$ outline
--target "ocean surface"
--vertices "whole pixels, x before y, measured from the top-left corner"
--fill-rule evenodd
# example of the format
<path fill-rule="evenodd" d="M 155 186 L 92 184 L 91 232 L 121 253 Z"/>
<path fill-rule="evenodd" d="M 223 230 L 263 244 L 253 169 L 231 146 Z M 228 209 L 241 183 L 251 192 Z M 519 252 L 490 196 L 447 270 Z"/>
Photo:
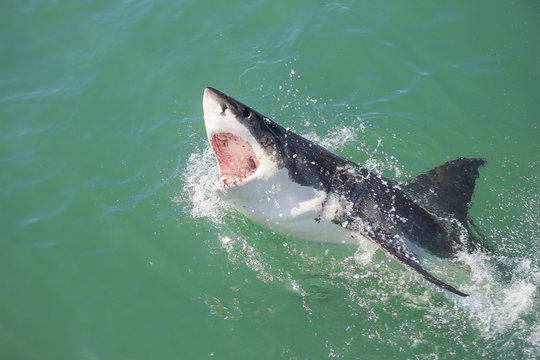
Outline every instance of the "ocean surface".
<path fill-rule="evenodd" d="M 411 1 L 160 1 L 20 1 L 0 3 L 0 359 L 539 359 L 540 350 L 540 2 L 493 0 L 439 2 Z M 205 134 L 201 105 L 204 86 L 216 87 L 296 132 L 384 176 L 401 182 L 457 157 L 484 157 L 488 164 L 481 169 L 470 213 L 496 254 L 460 253 L 457 257 L 429 264 L 429 269 L 472 296 L 462 299 L 421 279 L 373 247 L 355 247 L 308 242 L 276 234 L 249 221 L 220 201 L 209 187 L 219 174 Z"/>

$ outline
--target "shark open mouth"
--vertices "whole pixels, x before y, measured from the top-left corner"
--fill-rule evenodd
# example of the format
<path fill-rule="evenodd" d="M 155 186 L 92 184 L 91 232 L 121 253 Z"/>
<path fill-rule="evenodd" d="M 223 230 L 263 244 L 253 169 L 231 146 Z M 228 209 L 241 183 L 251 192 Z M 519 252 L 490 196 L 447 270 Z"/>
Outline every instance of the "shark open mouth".
<path fill-rule="evenodd" d="M 251 145 L 239 137 L 231 133 L 218 133 L 211 136 L 211 145 L 217 159 L 220 173 L 219 183 L 223 186 L 231 186 L 240 184 L 256 171 L 260 163 L 255 154 Z"/>

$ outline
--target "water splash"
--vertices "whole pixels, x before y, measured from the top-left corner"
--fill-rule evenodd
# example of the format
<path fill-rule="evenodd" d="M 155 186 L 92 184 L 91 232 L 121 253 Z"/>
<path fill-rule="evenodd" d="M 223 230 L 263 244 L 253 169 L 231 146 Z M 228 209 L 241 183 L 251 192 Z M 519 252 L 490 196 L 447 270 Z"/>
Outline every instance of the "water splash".
<path fill-rule="evenodd" d="M 176 203 L 188 203 L 190 216 L 195 219 L 202 218 L 209 218 L 214 224 L 219 225 L 223 223 L 222 219 L 228 208 L 227 204 L 220 200 L 219 198 L 211 188 L 212 183 L 218 179 L 219 175 L 219 169 L 213 152 L 210 146 L 206 146 L 202 152 L 195 152 L 191 154 L 185 167 L 182 171 L 179 177 L 183 184 L 181 194 L 171 200 Z"/>
<path fill-rule="evenodd" d="M 540 268 L 533 265 L 530 259 L 520 257 L 513 259 L 503 256 L 492 256 L 481 253 L 471 253 L 462 252 L 456 257 L 470 268 L 470 283 L 465 289 L 471 294 L 470 298 L 462 300 L 461 304 L 473 322 L 486 337 L 495 337 L 513 327 L 534 310 L 534 302 L 540 282 Z M 504 267 L 505 274 L 501 274 L 500 267 Z"/>

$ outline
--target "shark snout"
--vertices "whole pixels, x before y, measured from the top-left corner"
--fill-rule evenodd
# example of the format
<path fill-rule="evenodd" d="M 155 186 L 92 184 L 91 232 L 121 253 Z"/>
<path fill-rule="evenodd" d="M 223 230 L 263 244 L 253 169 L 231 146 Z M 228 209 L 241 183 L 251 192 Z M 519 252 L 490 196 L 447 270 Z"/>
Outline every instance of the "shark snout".
<path fill-rule="evenodd" d="M 210 87 L 206 87 L 204 91 L 203 98 L 203 110 L 205 115 L 217 115 L 221 114 L 225 111 L 227 107 L 226 103 L 226 99 L 223 94 L 216 90 Z"/>
<path fill-rule="evenodd" d="M 249 127 L 245 120 L 244 112 L 249 113 L 249 109 L 244 105 L 227 96 L 227 95 L 211 87 L 204 88 L 203 101 L 203 111 L 205 127 L 209 140 L 211 140 L 213 135 L 221 133 L 227 133 L 243 139 L 252 143 L 257 143 L 252 135 Z"/>
<path fill-rule="evenodd" d="M 211 87 L 207 87 L 204 91 L 203 100 L 203 109 L 205 112 L 213 112 L 217 114 L 224 115 L 228 111 L 233 115 L 246 118 L 250 116 L 251 111 L 249 107 L 231 98 L 227 95 Z"/>

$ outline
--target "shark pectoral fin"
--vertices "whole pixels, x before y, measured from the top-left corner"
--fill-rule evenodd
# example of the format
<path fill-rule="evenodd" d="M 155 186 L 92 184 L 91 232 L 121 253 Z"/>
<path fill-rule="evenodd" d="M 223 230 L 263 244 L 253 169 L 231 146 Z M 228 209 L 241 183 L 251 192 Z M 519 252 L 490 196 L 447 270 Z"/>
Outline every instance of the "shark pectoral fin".
<path fill-rule="evenodd" d="M 414 253 L 408 249 L 405 243 L 399 239 L 392 239 L 384 234 L 379 234 L 381 235 L 368 236 L 368 238 L 382 249 L 386 253 L 399 262 L 411 270 L 417 273 L 427 280 L 440 287 L 463 297 L 467 297 L 469 295 L 460 291 L 448 284 L 438 279 L 425 270 L 420 264 Z"/>

